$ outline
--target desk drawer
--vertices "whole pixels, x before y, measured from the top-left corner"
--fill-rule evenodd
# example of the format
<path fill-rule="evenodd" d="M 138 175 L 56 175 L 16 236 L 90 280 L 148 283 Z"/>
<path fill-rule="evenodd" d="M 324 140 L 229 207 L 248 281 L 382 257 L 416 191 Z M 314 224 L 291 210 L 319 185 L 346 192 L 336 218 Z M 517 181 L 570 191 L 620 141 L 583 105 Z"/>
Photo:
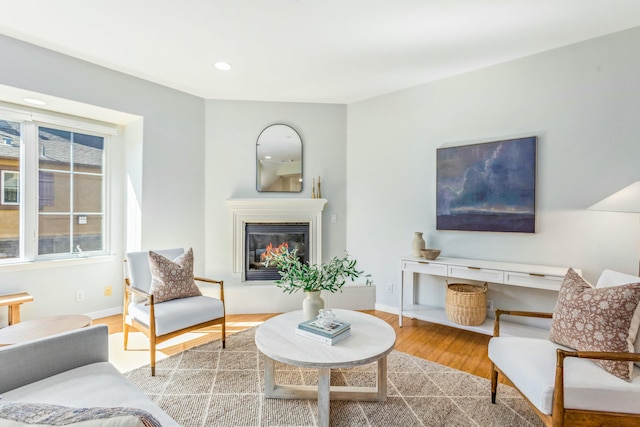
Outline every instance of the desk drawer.
<path fill-rule="evenodd" d="M 447 276 L 447 265 L 433 262 L 425 261 L 403 261 L 403 269 L 405 272 L 409 272 L 426 274 L 442 276 Z"/>
<path fill-rule="evenodd" d="M 515 272 L 505 271 L 504 284 L 509 285 L 526 287 L 558 291 L 565 276 L 545 275 L 543 274 Z"/>
<path fill-rule="evenodd" d="M 458 278 L 495 283 L 503 283 L 504 277 L 503 271 L 476 267 L 466 266 L 448 265 L 448 276 L 452 278 Z"/>

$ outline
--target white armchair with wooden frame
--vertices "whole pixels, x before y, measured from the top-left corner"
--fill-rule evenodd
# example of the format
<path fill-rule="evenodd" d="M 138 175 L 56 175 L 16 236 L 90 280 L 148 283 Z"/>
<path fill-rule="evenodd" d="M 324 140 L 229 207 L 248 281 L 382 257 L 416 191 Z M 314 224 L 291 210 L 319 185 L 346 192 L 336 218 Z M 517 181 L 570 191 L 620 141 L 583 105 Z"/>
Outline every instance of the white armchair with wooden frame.
<path fill-rule="evenodd" d="M 161 343 L 184 333 L 214 325 L 221 325 L 222 347 L 225 348 L 225 314 L 223 281 L 193 276 L 193 258 L 191 250 L 186 252 L 181 248 L 152 251 L 133 252 L 127 254 L 125 273 L 123 323 L 124 349 L 127 350 L 129 333 L 131 326 L 146 335 L 150 342 L 150 353 L 151 375 L 155 376 L 156 354 L 156 346 Z M 203 296 L 197 287 L 196 282 L 219 285 L 219 298 Z M 182 288 L 174 284 L 182 282 Z M 190 255 L 191 265 L 187 265 Z"/>
<path fill-rule="evenodd" d="M 491 403 L 496 403 L 499 375 L 503 376 L 527 401 L 546 426 L 640 426 L 640 344 L 636 338 L 640 324 L 640 278 L 605 269 L 594 288 L 574 272 L 573 282 L 583 281 L 577 291 L 564 287 L 571 272 L 565 277 L 554 313 L 496 310 L 494 334 L 489 343 L 488 354 L 492 363 L 491 382 Z M 500 320 L 502 316 L 549 318 L 554 316 L 549 339 L 508 336 L 500 336 Z M 574 346 L 563 345 L 557 341 L 567 341 Z M 606 328 L 613 323 L 619 328 Z"/>

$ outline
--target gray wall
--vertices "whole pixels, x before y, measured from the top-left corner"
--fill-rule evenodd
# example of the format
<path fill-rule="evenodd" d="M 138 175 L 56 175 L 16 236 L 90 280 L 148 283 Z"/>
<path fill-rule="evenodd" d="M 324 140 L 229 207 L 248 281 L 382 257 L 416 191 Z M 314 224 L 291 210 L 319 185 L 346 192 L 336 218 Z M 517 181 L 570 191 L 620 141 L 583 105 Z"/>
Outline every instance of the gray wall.
<path fill-rule="evenodd" d="M 424 231 L 428 247 L 443 249 L 442 255 L 447 256 L 582 268 L 586 279 L 595 281 L 604 268 L 637 274 L 640 234 L 638 215 L 585 210 L 588 206 L 640 178 L 640 170 L 637 165 L 640 154 L 640 78 L 640 29 L 634 29 L 353 104 L 348 106 L 347 187 L 347 243 L 349 249 L 378 282 L 377 304 L 398 308 L 399 257 L 410 254 L 413 231 Z M 436 148 L 527 135 L 538 135 L 537 184 L 537 229 L 535 234 L 436 231 L 435 210 Z M 496 300 L 497 308 L 503 302 L 524 307 L 552 309 L 556 294 L 544 291 L 508 290 L 492 287 L 489 296 Z M 387 293 L 385 283 L 395 283 L 394 294 Z"/>
<path fill-rule="evenodd" d="M 335 255 L 342 255 L 346 249 L 346 109 L 345 105 L 293 103 L 208 100 L 206 104 L 206 217 L 207 273 L 214 277 L 228 277 L 232 270 L 232 229 L 231 216 L 226 201 L 231 198 L 311 198 L 312 178 L 321 177 L 323 198 L 329 199 L 323 214 L 323 256 L 325 260 Z M 303 146 L 303 190 L 299 193 L 259 193 L 256 189 L 256 141 L 263 128 L 276 123 L 290 124 L 300 134 Z M 337 223 L 330 223 L 331 214 L 336 214 Z"/>
<path fill-rule="evenodd" d="M 129 113 L 143 117 L 143 124 L 133 122 L 130 129 L 124 129 L 122 141 L 126 141 L 127 147 L 118 147 L 119 152 L 138 153 L 125 159 L 123 154 L 115 161 L 127 163 L 126 168 L 137 173 L 127 177 L 124 166 L 115 165 L 121 176 L 117 177 L 117 185 L 112 188 L 119 212 L 113 217 L 112 255 L 98 263 L 86 260 L 69 263 L 40 263 L 34 266 L 0 267 L 0 292 L 27 291 L 35 297 L 35 301 L 23 306 L 23 319 L 53 314 L 94 312 L 122 306 L 122 264 L 124 245 L 124 196 L 130 187 L 132 196 L 140 204 L 138 237 L 129 236 L 129 241 L 138 241 L 144 249 L 177 246 L 193 246 L 196 254 L 204 253 L 204 109 L 204 101 L 196 97 L 0 35 L 0 51 L 6 59 L 0 69 L 0 84 Z M 75 303 L 75 290 L 84 290 L 87 298 L 81 303 Z M 103 288 L 112 284 L 114 292 L 112 297 L 103 297 Z M 0 325 L 6 321 L 6 309 L 0 312 Z M 205 264 L 196 258 L 196 263 Z"/>

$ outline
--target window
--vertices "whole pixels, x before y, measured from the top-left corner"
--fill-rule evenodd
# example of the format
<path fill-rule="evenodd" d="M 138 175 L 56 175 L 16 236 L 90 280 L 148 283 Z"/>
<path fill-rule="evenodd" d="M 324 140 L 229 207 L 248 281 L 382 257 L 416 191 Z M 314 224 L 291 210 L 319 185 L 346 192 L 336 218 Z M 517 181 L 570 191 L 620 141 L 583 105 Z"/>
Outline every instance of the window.
<path fill-rule="evenodd" d="M 103 172 L 104 156 L 104 137 L 50 127 L 38 126 L 39 178 L 38 255 L 94 251 L 103 251 L 103 194 L 104 176 Z"/>
<path fill-rule="evenodd" d="M 38 122 L 28 119 L 19 121 L 3 120 L 3 110 L 0 109 L 0 165 L 2 190 L 0 208 L 0 261 L 17 258 L 26 260 L 73 257 L 106 253 L 105 231 L 106 227 L 106 151 L 110 133 L 92 132 L 92 122 L 84 122 L 79 119 L 61 119 L 38 114 Z M 30 240 L 24 236 L 37 236 Z"/>

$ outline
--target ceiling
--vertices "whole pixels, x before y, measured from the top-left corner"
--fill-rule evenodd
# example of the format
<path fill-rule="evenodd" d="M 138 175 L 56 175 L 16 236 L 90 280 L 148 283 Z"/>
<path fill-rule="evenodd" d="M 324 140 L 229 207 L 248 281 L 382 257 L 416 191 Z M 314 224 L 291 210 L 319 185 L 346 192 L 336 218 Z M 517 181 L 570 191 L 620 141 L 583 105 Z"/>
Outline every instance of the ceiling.
<path fill-rule="evenodd" d="M 169 0 L 0 0 L 2 14 L 0 33 L 207 99 L 224 99 L 331 103 L 347 104 L 469 71 L 634 27 L 640 26 L 640 1 L 636 0 L 193 0 L 186 1 Z M 213 68 L 216 61 L 227 61 L 233 68 L 225 72 Z"/>

